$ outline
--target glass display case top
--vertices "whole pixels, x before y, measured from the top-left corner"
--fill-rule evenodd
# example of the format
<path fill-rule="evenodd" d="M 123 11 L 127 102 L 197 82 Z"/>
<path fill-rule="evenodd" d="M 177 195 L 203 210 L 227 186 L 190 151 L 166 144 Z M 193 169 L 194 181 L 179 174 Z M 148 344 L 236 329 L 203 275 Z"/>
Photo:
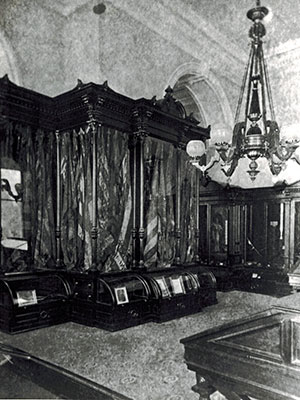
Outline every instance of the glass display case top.
<path fill-rule="evenodd" d="M 158 288 L 160 293 L 163 298 L 186 294 L 198 291 L 199 287 L 197 277 L 189 272 L 180 272 L 168 273 L 156 272 L 158 273 L 153 273 L 152 278 Z"/>
<path fill-rule="evenodd" d="M 115 304 L 120 305 L 143 300 L 147 300 L 150 296 L 150 289 L 147 283 L 141 276 L 132 274 L 133 275 L 119 276 L 115 276 L 103 277 L 98 279 L 97 288 L 97 302 L 101 303 L 110 304 L 110 305 Z"/>
<path fill-rule="evenodd" d="M 0 301 L 4 302 L 7 294 L 15 306 L 20 307 L 24 307 L 30 305 L 38 304 L 47 301 L 62 299 L 67 299 L 70 294 L 70 289 L 68 284 L 61 276 L 52 274 L 46 275 L 24 274 L 13 274 L 13 276 L 5 276 L 0 279 L 1 293 Z"/>

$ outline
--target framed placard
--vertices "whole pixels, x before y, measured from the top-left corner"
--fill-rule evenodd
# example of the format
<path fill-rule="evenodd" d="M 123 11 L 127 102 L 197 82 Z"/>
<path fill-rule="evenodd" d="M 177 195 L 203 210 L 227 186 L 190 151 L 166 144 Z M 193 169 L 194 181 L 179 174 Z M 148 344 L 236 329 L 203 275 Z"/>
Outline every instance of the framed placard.
<path fill-rule="evenodd" d="M 116 288 L 114 289 L 117 302 L 117 304 L 124 304 L 129 302 L 127 290 L 125 286 L 123 287 Z"/>
<path fill-rule="evenodd" d="M 165 280 L 164 277 L 160 277 L 162 278 L 155 278 L 155 279 L 158 284 L 160 288 L 162 293 L 162 297 L 170 297 L 170 292 L 168 288 Z"/>
<path fill-rule="evenodd" d="M 183 283 L 182 276 L 178 276 L 180 277 L 172 277 L 171 280 L 172 290 L 174 294 L 181 294 L 185 293 L 185 291 Z"/>
<path fill-rule="evenodd" d="M 16 292 L 17 296 L 17 300 L 18 304 L 19 307 L 23 307 L 29 305 L 37 304 L 37 300 L 36 291 L 35 289 L 31 290 L 24 290 L 18 291 Z"/>

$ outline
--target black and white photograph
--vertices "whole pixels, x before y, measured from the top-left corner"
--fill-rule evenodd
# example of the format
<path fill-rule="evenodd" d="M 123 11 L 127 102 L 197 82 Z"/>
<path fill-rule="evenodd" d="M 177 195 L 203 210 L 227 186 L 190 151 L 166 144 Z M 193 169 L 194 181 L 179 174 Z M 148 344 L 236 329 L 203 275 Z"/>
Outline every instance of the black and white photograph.
<path fill-rule="evenodd" d="M 300 0 L 0 0 L 0 399 L 195 400 L 300 400 Z"/>
<path fill-rule="evenodd" d="M 117 304 L 124 304 L 129 302 L 128 296 L 127 292 L 126 287 L 121 287 L 113 289 L 115 290 L 115 294 L 117 302 Z"/>

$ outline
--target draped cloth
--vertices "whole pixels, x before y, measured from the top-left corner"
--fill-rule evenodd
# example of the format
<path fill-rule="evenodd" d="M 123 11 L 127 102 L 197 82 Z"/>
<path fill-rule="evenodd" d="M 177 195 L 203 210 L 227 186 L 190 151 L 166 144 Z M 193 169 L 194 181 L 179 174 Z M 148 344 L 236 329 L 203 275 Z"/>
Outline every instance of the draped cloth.
<path fill-rule="evenodd" d="M 12 123 L 1 124 L 0 152 L 2 161 L 10 159 L 17 164 L 22 173 L 23 193 L 22 200 L 23 222 L 23 236 L 28 242 L 30 260 L 27 264 L 27 270 L 34 264 L 35 268 L 55 266 L 56 248 L 55 236 L 57 203 L 56 170 L 56 138 L 54 132 L 46 132 Z M 129 170 L 128 136 L 112 129 L 102 128 L 97 135 L 97 226 L 98 232 L 96 262 L 99 269 L 110 270 L 124 269 L 131 261 L 131 190 Z M 61 248 L 62 260 L 66 269 L 87 270 L 91 268 L 92 258 L 92 240 L 91 236 L 92 222 L 92 149 L 91 132 L 84 128 L 61 133 Z"/>
<path fill-rule="evenodd" d="M 145 202 L 144 207 L 145 223 L 145 237 L 144 258 L 146 267 L 163 267 L 170 266 L 174 258 L 175 252 L 174 227 L 175 227 L 175 206 L 174 202 L 175 198 L 176 178 L 176 160 L 175 149 L 171 146 L 161 141 L 147 138 L 145 145 L 144 160 L 145 158 L 145 174 L 144 178 L 145 184 Z"/>
<path fill-rule="evenodd" d="M 97 173 L 96 177 L 97 189 L 96 207 L 97 211 L 97 249 L 96 260 L 97 268 L 105 271 L 125 269 L 130 260 L 131 222 L 131 193 L 129 171 L 128 137 L 124 133 L 108 128 L 101 128 L 97 135 L 96 146 L 97 162 Z M 62 204 L 62 236 L 61 241 L 64 266 L 68 269 L 89 270 L 92 264 L 92 243 L 91 232 L 93 224 L 92 217 L 93 200 L 92 195 L 92 181 L 93 177 L 92 164 L 92 148 L 91 131 L 82 129 L 78 131 L 62 132 L 61 156 Z"/>
<path fill-rule="evenodd" d="M 180 153 L 181 163 L 181 211 L 180 215 L 181 217 L 180 225 L 181 231 L 181 244 L 180 248 L 181 258 L 181 262 L 190 262 L 194 260 L 196 242 L 195 238 L 196 232 L 196 196 L 195 189 L 196 169 L 191 165 L 185 152 L 181 151 Z"/>
<path fill-rule="evenodd" d="M 98 194 L 97 198 L 98 222 L 97 259 L 99 263 L 103 265 L 105 271 L 125 269 L 131 263 L 131 242 L 132 220 L 132 204 L 128 141 L 128 135 L 119 131 L 102 126 L 100 134 L 97 139 L 97 154 L 100 155 L 97 159 L 97 167 L 98 173 L 97 190 Z"/>
<path fill-rule="evenodd" d="M 181 181 L 180 194 L 181 198 L 180 213 L 180 227 L 181 233 L 180 250 L 181 262 L 189 262 L 193 260 L 195 253 L 195 233 L 196 223 L 195 219 L 196 211 L 195 205 L 196 201 L 194 189 L 195 185 L 195 170 L 189 163 L 187 155 L 183 151 L 177 152 L 173 146 L 167 143 L 149 138 L 147 138 L 145 146 L 145 243 L 144 258 L 146 267 L 151 268 L 170 266 L 173 262 L 175 257 L 175 214 L 177 205 L 176 192 L 177 157 L 180 157 L 181 173 Z"/>
<path fill-rule="evenodd" d="M 54 203 L 55 193 L 53 193 L 54 181 L 54 170 L 53 147 L 55 143 L 54 133 L 46 132 L 39 129 L 34 130 L 28 126 L 25 126 L 11 122 L 6 122 L 0 126 L 0 137 L 1 167 L 6 169 L 9 164 L 13 162 L 22 173 L 22 206 L 23 228 L 23 237 L 28 243 L 28 251 L 25 257 L 23 253 L 14 250 L 12 259 L 16 260 L 11 264 L 11 259 L 6 267 L 9 270 L 18 270 L 31 269 L 34 262 L 36 268 L 43 267 L 46 265 L 53 265 L 55 256 L 55 244 Z M 22 257 L 23 263 L 19 262 Z M 39 153 L 39 157 L 35 156 Z M 26 265 L 24 269 L 24 261 Z"/>
<path fill-rule="evenodd" d="M 1 159 L 9 158 L 18 164 L 22 173 L 23 191 L 22 202 L 23 224 L 23 236 L 28 242 L 28 258 L 27 267 L 53 267 L 56 259 L 56 242 L 55 238 L 57 194 L 56 138 L 54 132 L 49 132 L 10 122 L 0 125 Z M 96 148 L 97 160 L 97 194 L 96 205 L 97 211 L 96 226 L 98 234 L 96 260 L 97 268 L 105 271 L 125 269 L 131 265 L 132 197 L 128 143 L 128 135 L 113 129 L 101 127 L 97 134 Z M 92 192 L 92 143 L 91 132 L 86 126 L 81 129 L 61 132 L 61 256 L 65 268 L 83 271 L 92 268 L 92 209 L 93 205 Z M 147 137 L 145 145 L 145 201 L 144 205 L 145 247 L 145 266 L 163 267 L 172 265 L 175 254 L 175 238 L 174 234 L 176 202 L 176 164 L 177 150 L 169 144 Z M 190 261 L 193 257 L 195 198 L 192 188 L 194 171 L 191 167 L 184 152 L 180 152 L 182 172 L 181 195 L 181 262 Z"/>

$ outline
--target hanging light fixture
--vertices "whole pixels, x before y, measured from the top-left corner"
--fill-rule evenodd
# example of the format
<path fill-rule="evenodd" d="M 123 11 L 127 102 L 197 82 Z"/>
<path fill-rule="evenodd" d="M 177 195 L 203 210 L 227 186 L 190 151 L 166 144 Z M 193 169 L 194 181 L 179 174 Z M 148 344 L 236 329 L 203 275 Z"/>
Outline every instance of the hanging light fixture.
<path fill-rule="evenodd" d="M 286 161 L 291 157 L 298 146 L 298 142 L 294 141 L 280 140 L 280 131 L 275 116 L 268 73 L 263 51 L 263 43 L 262 38 L 266 35 L 266 30 L 262 22 L 263 18 L 268 14 L 269 10 L 265 7 L 261 6 L 258 0 L 255 7 L 248 11 L 247 16 L 253 23 L 249 31 L 249 36 L 251 40 L 251 47 L 248 61 L 243 79 L 235 117 L 232 140 L 231 144 L 224 142 L 215 145 L 218 152 L 223 163 L 223 171 L 228 178 L 234 173 L 240 159 L 246 156 L 250 159 L 248 174 L 253 181 L 259 172 L 257 159 L 263 157 L 267 159 L 271 173 L 274 175 L 278 175 Z M 241 115 L 242 106 L 245 114 Z"/>

